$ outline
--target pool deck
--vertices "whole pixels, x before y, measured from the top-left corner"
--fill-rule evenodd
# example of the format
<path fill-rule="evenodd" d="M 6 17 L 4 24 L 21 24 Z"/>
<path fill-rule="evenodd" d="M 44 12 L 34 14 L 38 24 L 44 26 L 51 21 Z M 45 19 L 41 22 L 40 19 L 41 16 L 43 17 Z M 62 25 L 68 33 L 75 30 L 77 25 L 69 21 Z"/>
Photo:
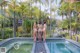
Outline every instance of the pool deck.
<path fill-rule="evenodd" d="M 40 42 L 36 42 L 35 45 L 36 45 L 35 48 L 34 53 L 47 53 L 45 48 L 44 43 L 43 41 L 38 41 Z"/>

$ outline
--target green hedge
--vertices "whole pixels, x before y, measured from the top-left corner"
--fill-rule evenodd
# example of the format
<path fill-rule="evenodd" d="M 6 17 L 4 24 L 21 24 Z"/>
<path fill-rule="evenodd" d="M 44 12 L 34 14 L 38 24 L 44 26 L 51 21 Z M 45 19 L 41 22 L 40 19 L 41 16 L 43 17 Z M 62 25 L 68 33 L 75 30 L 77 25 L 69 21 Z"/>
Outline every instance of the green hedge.
<path fill-rule="evenodd" d="M 5 39 L 6 38 L 12 37 L 13 33 L 13 32 L 12 28 L 4 28 L 4 34 L 3 38 Z M 0 32 L 0 40 L 2 37 L 2 32 Z"/>
<path fill-rule="evenodd" d="M 12 28 L 5 28 L 4 30 L 5 34 L 4 32 L 5 35 L 4 38 L 8 38 L 13 36 L 13 32 Z"/>

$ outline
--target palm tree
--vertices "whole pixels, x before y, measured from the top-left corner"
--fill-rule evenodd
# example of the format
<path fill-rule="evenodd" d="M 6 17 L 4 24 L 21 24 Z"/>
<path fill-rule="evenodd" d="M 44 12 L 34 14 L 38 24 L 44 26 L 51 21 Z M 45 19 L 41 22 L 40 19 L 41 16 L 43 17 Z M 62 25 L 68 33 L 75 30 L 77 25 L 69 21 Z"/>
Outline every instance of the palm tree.
<path fill-rule="evenodd" d="M 2 18 L 3 16 L 6 17 L 5 14 L 5 7 L 7 3 L 7 1 L 3 0 L 5 1 L 1 0 L 0 4 L 1 8 L 1 12 L 2 14 L 0 15 L 3 15 Z M 2 24 L 2 38 L 4 38 L 4 26 L 3 21 L 5 21 L 5 19 L 3 17 L 2 21 L 3 19 Z"/>
<path fill-rule="evenodd" d="M 51 24 L 52 12 L 54 12 L 54 15 L 57 8 L 53 5 L 53 2 L 55 2 L 54 0 L 45 0 L 45 6 L 50 8 L 47 10 L 49 11 L 50 9 L 49 17 L 50 15 L 50 33 L 51 31 L 51 27 L 52 29 Z M 57 4 L 57 0 L 56 1 Z M 51 33 L 50 34 L 51 36 Z"/>
<path fill-rule="evenodd" d="M 54 1 L 55 0 L 53 0 L 48 1 L 51 3 L 49 3 L 50 7 L 50 22 L 51 24 L 52 13 L 52 8 L 53 10 L 52 5 Z M 52 35 L 52 30 L 51 32 L 52 27 L 50 23 L 50 33 L 51 31 L 50 35 Z M 54 13 L 55 13 L 55 12 L 54 11 Z"/>
<path fill-rule="evenodd" d="M 61 6 L 59 9 L 59 14 L 62 15 L 62 21 L 64 21 L 63 18 L 63 16 L 66 16 L 66 19 L 69 20 L 70 18 L 68 16 L 68 7 L 69 9 L 68 5 L 69 6 L 67 2 L 63 2 L 62 1 Z M 68 21 L 68 27 L 67 28 L 69 34 L 69 27 L 70 25 Z"/>
<path fill-rule="evenodd" d="M 16 32 L 17 28 L 15 27 L 17 27 L 16 22 L 17 24 L 17 20 L 18 18 L 17 19 L 18 16 L 21 17 L 22 21 L 22 25 L 24 30 L 24 23 L 23 25 L 25 18 L 26 17 L 30 17 L 30 9 L 28 5 L 29 3 L 26 4 L 26 2 L 22 2 L 22 1 L 18 4 L 20 5 L 16 5 L 19 3 L 16 3 L 16 0 L 12 0 L 11 2 L 10 0 L 9 9 L 11 10 L 9 10 L 13 16 L 14 17 L 13 20 L 13 26 L 14 30 L 13 28 L 14 33 L 13 31 L 13 36 L 16 37 Z M 15 15 L 18 14 L 20 15 Z"/>
<path fill-rule="evenodd" d="M 8 4 L 10 8 L 13 13 L 13 37 L 16 37 L 16 19 L 15 15 L 16 11 L 15 13 L 16 5 L 16 0 L 12 0 L 8 2 L 10 3 Z"/>
<path fill-rule="evenodd" d="M 74 11 L 79 12 L 80 12 L 79 8 L 80 10 L 80 5 L 79 7 L 80 3 L 78 2 L 79 3 L 75 2 L 71 3 L 72 2 L 66 2 L 64 5 L 67 3 L 68 3 L 67 6 L 63 6 L 65 7 L 64 10 L 67 14 L 65 15 L 69 15 L 67 16 L 69 17 L 65 16 L 69 19 L 70 31 L 72 30 L 71 22 L 73 22 L 71 20 L 73 19 L 71 17 L 73 16 L 71 16 Z M 77 16 L 76 19 L 77 21 Z M 77 4 L 76 5 L 76 3 L 77 3 Z M 75 7 L 76 7 L 76 8 L 75 9 Z M 76 31 L 77 31 L 77 30 L 76 29 Z M 72 35 L 71 34 L 71 36 L 72 36 Z"/>
<path fill-rule="evenodd" d="M 79 17 L 78 17 L 80 10 L 80 2 L 74 2 L 75 4 L 75 9 L 74 9 L 77 13 L 76 12 L 76 16 L 77 14 L 75 22 L 78 24 L 76 24 L 76 28 L 75 31 L 77 35 L 77 29 L 79 26 L 79 22 L 78 21 Z M 78 36 L 76 35 L 76 41 L 78 41 Z M 78 26 L 78 27 L 77 28 L 77 26 Z"/>
<path fill-rule="evenodd" d="M 72 11 L 73 11 L 73 5 L 72 5 L 73 3 L 70 3 L 70 2 L 62 2 L 62 4 L 60 8 L 60 11 L 62 13 L 62 18 L 63 18 L 63 15 L 66 15 L 66 18 L 69 19 L 69 25 L 68 26 L 70 26 L 70 31 L 71 31 L 71 15 L 72 15 Z M 72 38 L 72 35 L 70 34 L 69 35 L 71 35 Z M 68 17 L 67 16 L 68 15 Z M 66 14 L 65 14 L 66 13 Z M 69 17 L 69 18 L 68 18 Z"/>

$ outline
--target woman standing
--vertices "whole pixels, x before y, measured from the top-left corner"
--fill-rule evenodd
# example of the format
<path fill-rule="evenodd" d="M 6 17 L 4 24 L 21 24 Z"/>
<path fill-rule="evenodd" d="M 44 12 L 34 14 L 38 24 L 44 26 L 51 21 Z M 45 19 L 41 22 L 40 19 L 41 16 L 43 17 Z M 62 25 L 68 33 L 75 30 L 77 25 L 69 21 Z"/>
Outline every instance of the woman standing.
<path fill-rule="evenodd" d="M 46 27 L 47 29 L 46 21 L 44 21 L 43 28 L 43 32 L 44 40 L 43 38 L 44 42 L 46 38 Z"/>
<path fill-rule="evenodd" d="M 34 41 L 36 41 L 36 37 L 37 31 L 37 22 L 34 22 L 33 29 L 33 35 Z"/>
<path fill-rule="evenodd" d="M 38 26 L 38 40 L 42 40 L 42 32 L 43 28 L 42 23 L 43 22 L 39 21 Z"/>

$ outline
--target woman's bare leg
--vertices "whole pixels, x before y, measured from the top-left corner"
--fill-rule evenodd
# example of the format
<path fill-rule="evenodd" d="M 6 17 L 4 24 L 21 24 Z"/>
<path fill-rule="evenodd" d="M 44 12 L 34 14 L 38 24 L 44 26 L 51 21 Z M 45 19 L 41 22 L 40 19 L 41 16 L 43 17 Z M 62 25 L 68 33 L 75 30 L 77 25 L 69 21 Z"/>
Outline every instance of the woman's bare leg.
<path fill-rule="evenodd" d="M 39 31 L 38 36 L 38 37 L 39 42 L 41 39 L 41 35 Z"/>
<path fill-rule="evenodd" d="M 33 36 L 35 42 L 36 40 L 36 32 L 33 32 Z"/>
<path fill-rule="evenodd" d="M 43 31 L 43 39 L 45 42 L 46 36 L 46 31 Z"/>

